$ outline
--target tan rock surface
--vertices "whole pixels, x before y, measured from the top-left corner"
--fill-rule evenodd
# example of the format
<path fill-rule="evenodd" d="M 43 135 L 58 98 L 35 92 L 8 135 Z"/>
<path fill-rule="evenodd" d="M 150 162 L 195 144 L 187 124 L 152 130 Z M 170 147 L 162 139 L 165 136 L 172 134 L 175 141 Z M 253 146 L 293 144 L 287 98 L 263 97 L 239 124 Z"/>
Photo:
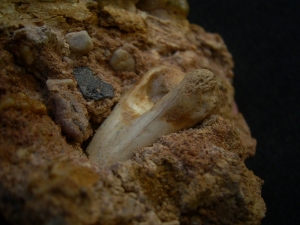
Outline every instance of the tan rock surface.
<path fill-rule="evenodd" d="M 5 0 L 0 2 L 0 210 L 4 217 L 13 224 L 259 224 L 265 213 L 265 206 L 260 194 L 262 181 L 244 166 L 244 159 L 255 154 L 256 141 L 252 138 L 247 124 L 237 109 L 234 99 L 234 90 L 232 86 L 233 64 L 232 58 L 220 36 L 205 32 L 200 26 L 191 24 L 185 19 L 188 11 L 185 1 L 152 1 L 129 1 L 53 0 Z M 93 163 L 85 154 L 85 150 L 93 134 L 125 92 L 139 80 L 150 69 L 158 66 L 168 66 L 186 73 L 200 68 L 210 70 L 215 74 L 220 92 L 219 106 L 204 121 L 195 127 L 161 137 L 156 143 L 137 151 L 132 159 L 106 168 Z M 66 39 L 74 34 L 83 34 L 76 37 L 76 41 L 70 42 Z M 86 85 L 78 75 L 87 78 Z"/>

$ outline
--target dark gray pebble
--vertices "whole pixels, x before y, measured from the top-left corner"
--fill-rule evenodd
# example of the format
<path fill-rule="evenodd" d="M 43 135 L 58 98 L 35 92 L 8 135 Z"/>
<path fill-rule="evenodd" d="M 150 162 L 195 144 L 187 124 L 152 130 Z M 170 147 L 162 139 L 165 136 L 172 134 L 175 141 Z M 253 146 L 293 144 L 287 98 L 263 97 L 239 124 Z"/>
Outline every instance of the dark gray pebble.
<path fill-rule="evenodd" d="M 76 80 L 83 95 L 86 100 L 99 100 L 107 98 L 113 98 L 114 96 L 114 89 L 112 85 L 103 81 L 96 77 L 94 75 L 93 71 L 88 67 L 78 67 L 73 69 L 73 73 Z"/>

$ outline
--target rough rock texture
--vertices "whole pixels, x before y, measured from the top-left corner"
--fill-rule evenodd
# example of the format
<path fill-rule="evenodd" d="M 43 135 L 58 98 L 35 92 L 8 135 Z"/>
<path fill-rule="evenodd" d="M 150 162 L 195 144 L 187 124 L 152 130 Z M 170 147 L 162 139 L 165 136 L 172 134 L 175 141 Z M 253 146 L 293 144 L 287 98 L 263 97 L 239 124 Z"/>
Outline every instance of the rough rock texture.
<path fill-rule="evenodd" d="M 231 56 L 219 35 L 205 32 L 200 26 L 191 24 L 185 19 L 188 11 L 188 6 L 185 1 L 97 0 L 5 0 L 0 3 L 0 213 L 12 224 L 205 224 L 259 224 L 266 210 L 259 191 L 263 182 L 244 166 L 244 159 L 255 154 L 256 141 L 252 138 L 248 127 L 234 101 L 234 90 L 232 86 L 233 64 Z M 199 68 L 208 69 L 216 75 L 221 96 L 219 108 L 202 123 L 193 128 L 161 137 L 154 145 L 138 150 L 132 160 L 105 168 L 92 163 L 84 153 L 90 138 L 100 124 L 109 114 L 122 95 L 150 69 L 162 65 L 176 68 L 186 73 Z M 86 99 L 74 76 L 74 68 L 91 68 L 93 78 L 112 87 L 110 95 L 99 99 Z M 82 34 L 83 43 L 68 40 L 68 34 Z"/>

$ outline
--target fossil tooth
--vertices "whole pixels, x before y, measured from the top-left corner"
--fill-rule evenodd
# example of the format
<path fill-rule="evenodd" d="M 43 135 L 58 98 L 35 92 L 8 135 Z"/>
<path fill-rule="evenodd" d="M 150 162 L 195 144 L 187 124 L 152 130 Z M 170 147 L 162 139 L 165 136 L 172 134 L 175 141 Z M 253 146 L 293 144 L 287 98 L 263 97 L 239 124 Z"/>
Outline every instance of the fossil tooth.
<path fill-rule="evenodd" d="M 157 76 L 162 69 L 161 67 L 153 71 L 148 72 L 142 80 L 126 94 L 113 111 L 113 112 L 101 126 L 93 138 L 87 149 L 90 159 L 104 166 L 109 166 L 119 161 L 124 161 L 130 159 L 133 155 L 134 151 L 152 144 L 161 136 L 178 131 L 184 128 L 190 128 L 200 122 L 211 113 L 218 103 L 219 95 L 219 90 L 217 86 L 217 82 L 213 73 L 207 70 L 196 70 L 188 73 L 178 85 L 168 93 L 164 95 L 155 103 L 155 98 L 159 96 L 162 89 L 158 87 L 173 79 L 162 79 L 163 75 Z M 176 75 L 173 81 L 173 85 L 180 81 L 180 75 Z M 163 83 L 160 79 L 164 80 Z"/>

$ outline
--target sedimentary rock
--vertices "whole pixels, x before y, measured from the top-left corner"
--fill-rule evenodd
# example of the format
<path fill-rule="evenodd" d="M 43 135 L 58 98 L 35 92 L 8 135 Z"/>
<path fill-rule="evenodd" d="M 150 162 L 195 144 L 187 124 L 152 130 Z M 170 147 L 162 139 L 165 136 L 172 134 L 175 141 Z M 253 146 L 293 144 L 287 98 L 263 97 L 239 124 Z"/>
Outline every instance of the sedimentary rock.
<path fill-rule="evenodd" d="M 199 224 L 260 224 L 266 209 L 261 194 L 262 181 L 246 168 L 243 160 L 255 154 L 256 141 L 252 138 L 248 127 L 234 100 L 233 77 L 233 60 L 221 37 L 187 21 L 188 5 L 186 1 L 96 0 L 5 0 L 0 2 L 0 211 L 4 218 L 12 224 Z M 176 130 L 160 133 L 168 124 L 161 123 L 161 129 L 156 129 L 145 145 L 140 145 L 135 149 L 130 144 L 128 157 L 102 164 L 92 152 L 90 143 L 98 129 L 110 132 L 117 143 L 124 143 L 127 137 L 126 132 L 118 135 L 118 128 L 129 132 L 144 123 L 149 115 L 162 109 L 167 102 L 173 100 L 182 108 L 182 114 L 172 108 L 160 115 L 174 124 L 185 122 L 189 116 L 201 112 L 201 118 L 185 124 Z M 181 81 L 200 71 L 211 74 L 213 84 L 206 90 L 204 86 L 206 79 L 196 76 L 190 84 L 200 88 L 198 93 L 188 93 Z M 130 142 L 142 142 L 137 134 Z M 181 101 L 179 97 L 183 94 L 187 96 Z M 139 134 L 150 133 L 143 130 Z M 208 101 L 211 96 L 214 101 Z"/>

